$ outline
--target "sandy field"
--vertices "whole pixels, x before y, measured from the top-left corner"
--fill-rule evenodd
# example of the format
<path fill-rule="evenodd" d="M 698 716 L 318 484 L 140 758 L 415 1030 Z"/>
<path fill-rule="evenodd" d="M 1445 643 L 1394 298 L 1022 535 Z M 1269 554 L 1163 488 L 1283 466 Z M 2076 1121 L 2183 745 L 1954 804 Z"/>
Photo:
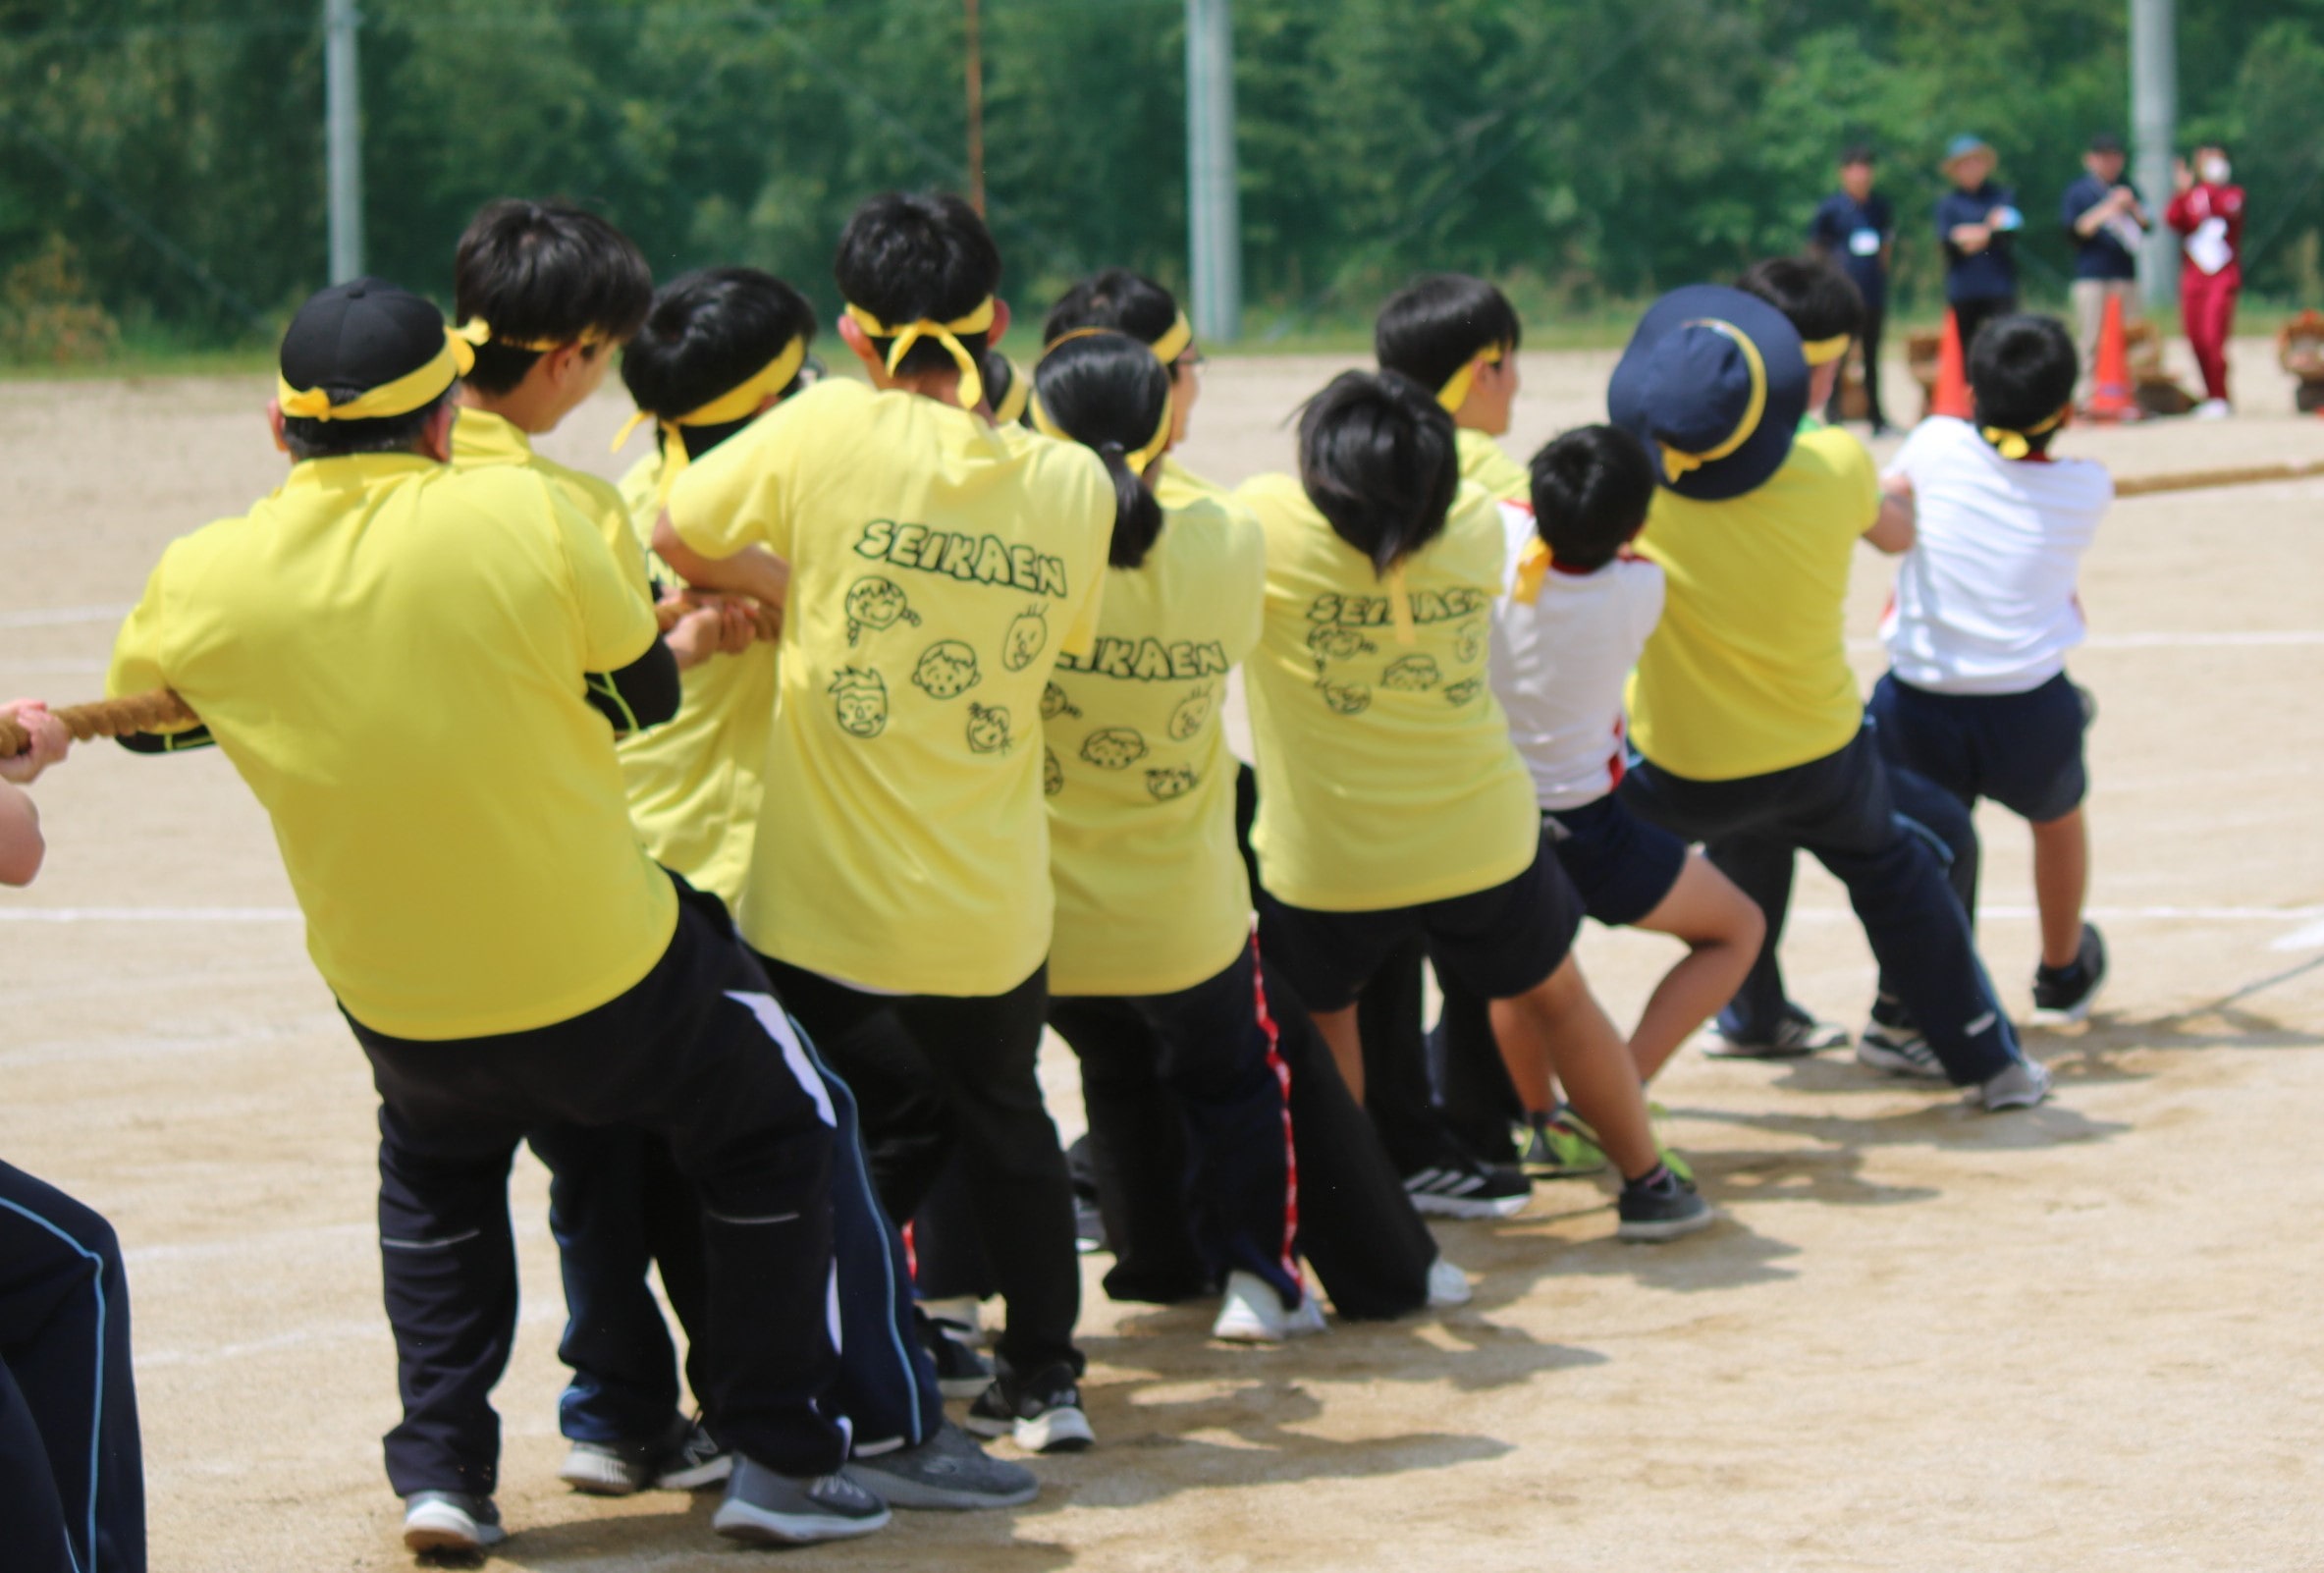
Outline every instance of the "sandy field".
<path fill-rule="evenodd" d="M 1585 1180 L 1545 1184 L 1517 1219 L 1438 1227 L 1478 1293 L 1461 1311 L 1254 1352 L 1208 1343 L 1209 1310 L 1114 1307 L 1091 1284 L 1084 1328 L 1098 1451 L 1037 1463 L 1045 1495 L 1015 1514 L 906 1516 L 865 1544 L 787 1556 L 795 1569 L 1398 1569 L 1424 1573 L 1580 1568 L 2284 1569 L 2324 1565 L 2324 1175 L 2313 1156 L 2324 1088 L 2324 853 L 2310 836 L 2324 750 L 2313 696 L 2324 641 L 2324 480 L 2129 501 L 2116 509 L 2083 578 L 2093 636 L 2073 670 L 2094 692 L 2095 914 L 2113 941 L 2115 981 L 2087 1030 L 2027 1040 L 2059 1075 L 2052 1105 L 1994 1117 L 1830 1057 L 1783 1067 L 1679 1057 L 1658 1089 L 1725 1221 L 1667 1248 L 1617 1245 L 1608 1191 Z M 98 744 L 40 784 L 51 864 L 33 891 L 0 895 L 0 1152 L 110 1215 L 129 1253 L 157 1571 L 407 1567 L 378 1453 L 396 1404 L 372 1227 L 373 1101 L 363 1061 L 309 965 L 265 821 L 220 756 L 143 759 Z M 278 479 L 255 380 L 0 385 L 0 695 L 94 696 L 115 623 L 167 538 L 244 506 Z M 559 1298 L 539 1169 L 522 1158 L 513 1186 L 527 1305 L 515 1362 L 503 1387 L 505 1567 L 568 1572 L 742 1566 L 708 1530 L 709 1498 L 580 1499 L 556 1483 Z M 2131 473 L 2324 456 L 2324 422 L 2297 418 L 2268 345 L 2237 346 L 2245 413 L 2232 423 L 2070 433 L 2063 446 Z M 1286 413 L 1333 368 L 1326 360 L 1221 360 L 1213 364 L 1189 462 L 1230 480 L 1287 461 Z M 1796 995 L 1824 1013 L 1861 1020 L 1872 969 L 1836 886 L 1815 871 L 1806 880 L 1785 953 Z M 2022 827 L 1992 815 L 1982 942 L 2005 1001 L 2024 1010 L 2035 952 Z M 1514 451 L 1598 412 L 1610 354 L 1528 355 Z M 1592 931 L 1584 962 L 1617 1014 L 1632 1012 L 1671 953 L 1666 942 Z M 609 394 L 544 447 L 611 474 L 606 439 L 624 411 Z M 1865 553 L 1850 618 L 1868 683 L 1886 565 Z M 1081 1125 L 1069 1057 L 1049 1062 L 1059 1125 Z"/>

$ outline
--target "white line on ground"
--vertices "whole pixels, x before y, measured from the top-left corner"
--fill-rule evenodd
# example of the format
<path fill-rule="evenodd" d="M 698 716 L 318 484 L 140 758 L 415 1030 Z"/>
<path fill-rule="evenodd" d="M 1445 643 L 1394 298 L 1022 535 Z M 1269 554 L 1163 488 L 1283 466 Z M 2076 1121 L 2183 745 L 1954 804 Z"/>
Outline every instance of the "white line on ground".
<path fill-rule="evenodd" d="M 0 668 L 13 673 L 26 673 L 45 675 L 103 675 L 109 670 L 106 661 L 83 658 L 27 658 L 0 655 Z"/>
<path fill-rule="evenodd" d="M 109 623 L 119 623 L 135 608 L 128 605 L 108 606 L 0 610 L 0 627 L 28 627 Z"/>
<path fill-rule="evenodd" d="M 301 915 L 296 907 L 57 907 L 0 906 L 0 922 L 71 923 L 93 922 L 157 923 L 275 923 L 299 921 Z"/>
<path fill-rule="evenodd" d="M 2207 649 L 2308 647 L 2324 646 L 2324 630 L 2290 629 L 2286 630 L 2195 630 L 2091 634 L 2081 648 L 2100 650 Z M 1849 638 L 1848 648 L 1858 651 L 1876 651 L 1882 647 L 1877 637 Z"/>

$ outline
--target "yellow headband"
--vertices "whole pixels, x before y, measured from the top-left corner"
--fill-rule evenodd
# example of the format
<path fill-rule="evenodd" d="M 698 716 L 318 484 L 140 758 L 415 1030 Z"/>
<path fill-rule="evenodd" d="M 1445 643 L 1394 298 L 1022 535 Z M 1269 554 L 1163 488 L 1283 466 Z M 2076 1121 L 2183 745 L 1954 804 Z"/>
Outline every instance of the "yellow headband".
<path fill-rule="evenodd" d="M 1437 396 L 1438 404 L 1449 412 L 1457 412 L 1470 394 L 1475 376 L 1484 365 L 1501 363 L 1507 353 L 1507 346 L 1496 345 L 1469 359 L 1440 390 Z"/>
<path fill-rule="evenodd" d="M 1804 356 L 1809 367 L 1817 367 L 1839 359 L 1845 355 L 1853 340 L 1853 335 L 1844 334 L 1803 344 Z"/>
<path fill-rule="evenodd" d="M 657 485 L 657 499 L 666 505 L 676 478 L 687 467 L 690 458 L 682 438 L 682 428 L 724 425 L 741 421 L 757 411 L 770 395 L 778 395 L 795 379 L 805 359 L 807 340 L 803 337 L 794 340 L 761 370 L 730 391 L 683 414 L 659 422 L 663 436 L 661 471 Z M 613 441 L 613 450 L 619 451 L 637 427 L 653 417 L 640 408 L 625 422 Z"/>
<path fill-rule="evenodd" d="M 849 302 L 845 312 L 869 338 L 892 340 L 883 362 L 892 376 L 912 347 L 923 338 L 933 339 L 946 350 L 959 369 L 957 404 L 964 409 L 973 409 L 983 402 L 983 380 L 975 357 L 960 341 L 959 335 L 989 333 L 996 318 L 996 301 L 988 297 L 974 311 L 946 323 L 924 318 L 894 327 L 887 325 L 860 306 Z"/>
<path fill-rule="evenodd" d="M 1125 453 L 1124 460 L 1133 473 L 1142 475 L 1168 447 L 1173 425 L 1172 400 L 1165 398 L 1161 418 L 1154 434 L 1147 444 L 1135 451 Z M 1047 436 L 1060 441 L 1079 442 L 1055 422 L 1036 393 L 1031 399 L 1030 406 L 1035 428 Z"/>
<path fill-rule="evenodd" d="M 1758 348 L 1750 338 L 1728 322 L 1708 318 L 1695 320 L 1683 325 L 1704 327 L 1725 335 L 1739 347 L 1750 370 L 1752 386 L 1748 405 L 1736 427 L 1725 440 L 1711 449 L 1690 454 L 1665 443 L 1660 445 L 1666 484 L 1675 485 L 1682 476 L 1703 465 L 1732 456 L 1755 434 L 1762 419 L 1767 394 L 1765 365 Z"/>
<path fill-rule="evenodd" d="M 471 344 L 479 348 L 489 343 L 528 353 L 545 353 L 569 344 L 584 348 L 608 342 L 610 337 L 594 324 L 573 337 L 533 340 L 522 340 L 496 334 L 484 317 L 472 317 L 457 331 Z"/>
<path fill-rule="evenodd" d="M 436 400 L 474 364 L 474 343 L 465 333 L 447 328 L 444 347 L 426 364 L 343 404 L 334 404 L 323 388 L 297 390 L 278 371 L 278 404 L 284 415 L 321 420 L 356 420 L 384 418 L 411 413 Z"/>
<path fill-rule="evenodd" d="M 1171 327 L 1147 347 L 1166 368 L 1171 367 L 1193 343 L 1193 328 L 1182 310 L 1176 316 Z M 1135 339 L 1134 335 L 1123 329 L 1093 325 L 1068 330 L 1044 345 L 1044 354 L 1074 339 L 1108 333 L 1117 333 Z"/>
<path fill-rule="evenodd" d="M 1032 379 L 1027 369 L 1012 360 L 1006 360 L 1011 374 L 1008 388 L 995 407 L 996 421 L 1002 426 L 1019 421 L 1026 412 L 1032 393 Z"/>
<path fill-rule="evenodd" d="M 2073 407 L 2070 402 L 2050 417 L 2022 431 L 1994 426 L 1981 427 L 1981 436 L 2007 460 L 2022 461 L 2031 453 L 2030 439 L 2057 429 L 2065 420 Z"/>

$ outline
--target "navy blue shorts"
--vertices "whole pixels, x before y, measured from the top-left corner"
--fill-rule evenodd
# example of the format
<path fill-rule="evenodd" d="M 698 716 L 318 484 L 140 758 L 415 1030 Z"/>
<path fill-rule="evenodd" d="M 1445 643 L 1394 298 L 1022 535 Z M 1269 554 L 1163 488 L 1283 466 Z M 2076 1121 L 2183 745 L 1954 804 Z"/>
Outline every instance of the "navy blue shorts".
<path fill-rule="evenodd" d="M 2083 745 L 2089 715 L 2084 694 L 2062 673 L 2029 691 L 1998 695 L 1950 695 L 1917 688 L 1886 674 L 1879 679 L 1867 708 L 1884 757 L 1924 777 L 1967 804 L 1987 797 L 2034 824 L 2062 818 L 2080 806 L 2088 790 Z"/>
<path fill-rule="evenodd" d="M 1642 820 L 1611 794 L 1574 809 L 1543 811 L 1543 826 L 1561 867 L 1576 888 L 1588 916 L 1607 926 L 1635 926 L 1664 900 L 1680 878 L 1689 851 L 1685 841 L 1663 828 Z"/>
<path fill-rule="evenodd" d="M 1352 1005 L 1376 970 L 1408 939 L 1425 939 L 1434 963 L 1455 975 L 1471 993 L 1491 1000 L 1525 995 L 1553 974 L 1569 954 L 1584 914 L 1582 900 L 1550 850 L 1546 831 L 1534 862 L 1515 879 L 1484 891 L 1416 905 L 1353 912 L 1321 911 L 1289 905 L 1260 891 L 1260 946 L 1270 967 L 1279 970 L 1311 1011 L 1331 1012 Z"/>

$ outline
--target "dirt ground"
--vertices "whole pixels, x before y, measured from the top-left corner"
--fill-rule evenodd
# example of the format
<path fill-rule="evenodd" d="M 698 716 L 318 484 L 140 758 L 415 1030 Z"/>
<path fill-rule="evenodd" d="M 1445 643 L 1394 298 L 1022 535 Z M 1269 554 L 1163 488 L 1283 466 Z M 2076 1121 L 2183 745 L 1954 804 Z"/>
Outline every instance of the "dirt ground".
<path fill-rule="evenodd" d="M 906 1516 L 866 1544 L 788 1557 L 794 1568 L 1009 1570 L 1900 1568 L 2287 1568 L 2324 1565 L 2317 1414 L 2324 1402 L 2316 1111 L 2324 1107 L 2324 870 L 2309 794 L 2324 764 L 2312 689 L 2324 650 L 2324 480 L 2133 500 L 2114 512 L 2082 585 L 2095 636 L 2074 670 L 2102 701 L 2094 735 L 2095 913 L 2114 943 L 2115 982 L 2088 1030 L 2028 1040 L 2059 1076 L 2044 1110 L 1987 1117 L 1832 1056 L 1783 1068 L 1679 1057 L 1659 1089 L 1725 1222 L 1668 1248 L 1618 1246 L 1607 1192 L 1589 1182 L 1549 1183 L 1510 1221 L 1439 1226 L 1447 1255 L 1477 1279 L 1470 1308 L 1253 1353 L 1207 1343 L 1208 1310 L 1112 1307 L 1091 1281 L 1084 1326 L 1098 1451 L 1038 1464 L 1044 1497 L 1013 1515 Z M 156 1570 L 406 1567 L 378 1452 L 396 1401 L 372 1228 L 372 1102 L 363 1062 L 309 965 L 263 816 L 216 754 L 151 761 L 95 745 L 40 785 L 52 861 L 32 892 L 0 895 L 0 1153 L 99 1206 L 120 1227 L 133 1284 Z M 244 505 L 278 478 L 255 379 L 0 386 L 0 695 L 93 696 L 114 624 L 167 538 Z M 522 1159 L 514 1186 L 527 1309 L 503 1407 L 508 1567 L 567 1572 L 738 1566 L 708 1529 L 709 1502 L 660 1494 L 602 1504 L 555 1483 L 558 1296 L 539 1169 Z M 2237 346 L 2245 414 L 2232 423 L 2070 433 L 2063 446 L 2134 472 L 2324 456 L 2324 421 L 2297 419 L 2267 345 Z M 1322 360 L 1215 362 L 1188 461 L 1226 479 L 1286 461 L 1285 413 L 1332 368 Z M 1825 1013 L 1859 1019 L 1872 973 L 1836 886 L 1811 875 L 1785 951 L 1796 995 Z M 2034 955 L 2023 828 L 1993 816 L 1982 938 L 2005 1000 L 2023 1009 Z M 1528 355 L 1514 451 L 1598 411 L 1609 355 Z M 1592 931 L 1584 962 L 1617 1013 L 1633 1011 L 1671 953 L 1663 943 Z M 603 472 L 621 404 L 606 396 L 545 446 Z M 1865 554 L 1850 626 L 1868 636 L 1888 573 Z M 1050 1062 L 1059 1125 L 1081 1124 L 1068 1058 Z"/>

